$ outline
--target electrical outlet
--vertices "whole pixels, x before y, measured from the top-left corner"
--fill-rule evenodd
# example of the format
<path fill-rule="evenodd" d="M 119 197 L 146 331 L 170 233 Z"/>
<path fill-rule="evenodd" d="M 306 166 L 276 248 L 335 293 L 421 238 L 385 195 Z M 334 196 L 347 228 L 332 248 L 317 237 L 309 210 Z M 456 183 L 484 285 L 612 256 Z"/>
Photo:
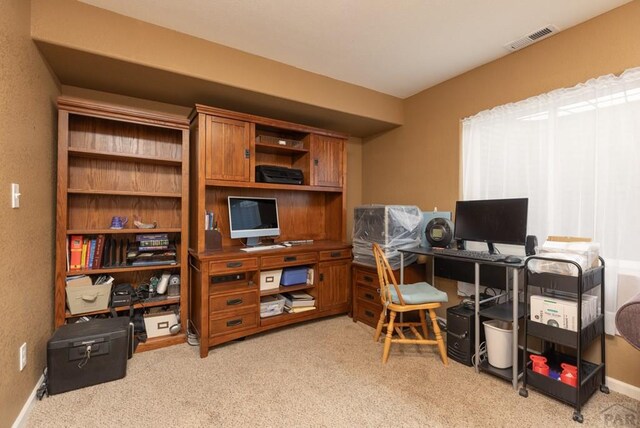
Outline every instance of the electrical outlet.
<path fill-rule="evenodd" d="M 27 344 L 26 342 L 21 345 L 19 352 L 20 371 L 22 371 L 26 365 L 27 361 Z"/>

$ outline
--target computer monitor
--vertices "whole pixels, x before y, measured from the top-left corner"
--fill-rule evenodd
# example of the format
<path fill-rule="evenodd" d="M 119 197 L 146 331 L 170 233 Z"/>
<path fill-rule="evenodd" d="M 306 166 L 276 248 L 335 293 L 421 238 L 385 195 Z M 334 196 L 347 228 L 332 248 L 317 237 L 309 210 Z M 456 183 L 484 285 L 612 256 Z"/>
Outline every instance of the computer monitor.
<path fill-rule="evenodd" d="M 261 237 L 280 235 L 280 231 L 278 218 L 277 201 L 275 198 L 246 197 L 228 196 L 228 202 L 230 225 L 230 235 L 232 239 L 239 238 L 247 238 L 247 246 L 253 246 L 259 245 Z"/>
<path fill-rule="evenodd" d="M 457 201 L 456 206 L 454 236 L 456 240 L 486 242 L 490 253 L 496 253 L 493 244 L 497 243 L 519 245 L 525 245 L 526 236 L 528 205 L 528 198 L 516 198 L 512 199 L 475 200 L 467 201 Z"/>

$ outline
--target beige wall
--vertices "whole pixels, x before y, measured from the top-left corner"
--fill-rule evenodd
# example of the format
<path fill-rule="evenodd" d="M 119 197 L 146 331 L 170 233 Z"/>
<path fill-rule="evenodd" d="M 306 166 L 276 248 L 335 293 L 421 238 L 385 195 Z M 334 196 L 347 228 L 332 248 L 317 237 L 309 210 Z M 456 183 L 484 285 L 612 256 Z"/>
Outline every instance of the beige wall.
<path fill-rule="evenodd" d="M 453 210 L 459 193 L 459 157 L 460 119 L 489 108 L 522 99 L 558 88 L 571 86 L 594 77 L 609 73 L 619 73 L 627 68 L 640 66 L 640 1 L 635 1 L 522 50 L 468 72 L 405 100 L 404 126 L 386 134 L 365 140 L 363 148 L 363 202 L 368 203 L 415 203 L 425 210 L 437 205 L 440 210 Z M 620 338 L 608 339 L 609 363 L 607 374 L 627 383 L 640 386 L 640 353 L 628 346 Z"/>
<path fill-rule="evenodd" d="M 86 87 L 92 83 L 92 88 L 188 106 L 198 102 L 236 110 L 239 101 L 230 97 L 256 99 L 274 111 L 270 114 L 254 104 L 251 111 L 241 111 L 271 117 L 280 110 L 288 112 L 294 122 L 300 111 L 312 105 L 317 113 L 321 107 L 324 117 L 319 121 L 331 125 L 333 112 L 352 116 L 351 120 L 357 121 L 361 118 L 369 118 L 392 124 L 402 123 L 402 99 L 309 72 L 271 60 L 127 17 L 73 0 L 32 0 L 32 36 L 48 56 L 63 84 Z M 128 68 L 113 68 L 116 61 L 104 62 L 103 57 L 134 65 Z M 118 74 L 105 76 L 94 72 L 97 65 L 103 70 L 119 70 Z M 166 84 L 153 86 L 148 82 L 162 79 Z M 76 52 L 98 54 L 89 58 Z M 168 77 L 152 70 L 159 70 L 172 74 Z M 296 103 L 294 112 L 285 107 Z M 146 87 L 149 91 L 142 93 L 139 87 Z M 320 123 L 310 123 L 322 127 L 331 127 Z M 229 88 L 237 89 L 230 93 Z"/>
<path fill-rule="evenodd" d="M 10 426 L 19 413 L 36 384 L 46 363 L 46 342 L 53 329 L 53 254 L 55 203 L 55 148 L 56 116 L 54 101 L 58 92 L 57 85 L 30 38 L 29 2 L 22 0 L 5 0 L 0 3 L 0 105 L 0 220 L 0 284 L 2 291 L 0 302 L 1 343 L 0 350 L 0 427 Z M 22 194 L 20 208 L 12 210 L 9 197 L 10 183 L 18 183 Z M 18 364 L 19 346 L 26 341 L 28 349 L 27 367 L 20 373 Z"/>

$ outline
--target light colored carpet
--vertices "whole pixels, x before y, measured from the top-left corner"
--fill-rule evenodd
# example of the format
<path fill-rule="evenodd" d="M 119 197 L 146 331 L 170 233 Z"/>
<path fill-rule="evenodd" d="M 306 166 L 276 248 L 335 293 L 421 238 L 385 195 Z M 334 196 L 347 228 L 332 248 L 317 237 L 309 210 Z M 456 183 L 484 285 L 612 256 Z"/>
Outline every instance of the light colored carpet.
<path fill-rule="evenodd" d="M 500 427 L 504 426 L 545 427 L 581 426 L 571 421 L 572 408 L 532 391 L 525 400 L 508 383 L 487 374 L 475 374 L 473 369 L 452 361 L 448 367 L 442 365 L 435 347 L 393 346 L 388 364 L 381 365 L 382 344 L 372 341 L 373 329 L 343 315 L 282 329 L 213 348 L 206 359 L 199 358 L 198 349 L 185 344 L 135 355 L 129 362 L 127 375 L 124 379 L 48 397 L 36 403 L 27 422 L 28 427 L 172 426 L 189 427 L 291 427 L 295 426 L 332 427 L 374 427 L 381 426 L 414 427 L 469 426 Z M 604 426 L 606 414 L 640 410 L 638 402 L 613 392 L 608 396 L 597 391 L 583 409 L 584 426 Z"/>

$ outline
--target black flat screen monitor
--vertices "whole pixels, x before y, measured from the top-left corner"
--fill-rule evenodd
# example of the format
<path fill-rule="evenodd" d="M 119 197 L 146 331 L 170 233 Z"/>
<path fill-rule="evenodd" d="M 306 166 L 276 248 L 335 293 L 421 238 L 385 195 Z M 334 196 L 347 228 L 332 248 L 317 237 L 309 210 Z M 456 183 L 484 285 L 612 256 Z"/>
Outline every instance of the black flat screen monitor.
<path fill-rule="evenodd" d="M 526 238 L 528 203 L 528 198 L 515 198 L 513 199 L 505 199 L 458 201 L 456 206 L 454 236 L 456 240 L 486 242 L 489 248 L 489 252 L 494 253 L 493 243 L 524 245 Z"/>

